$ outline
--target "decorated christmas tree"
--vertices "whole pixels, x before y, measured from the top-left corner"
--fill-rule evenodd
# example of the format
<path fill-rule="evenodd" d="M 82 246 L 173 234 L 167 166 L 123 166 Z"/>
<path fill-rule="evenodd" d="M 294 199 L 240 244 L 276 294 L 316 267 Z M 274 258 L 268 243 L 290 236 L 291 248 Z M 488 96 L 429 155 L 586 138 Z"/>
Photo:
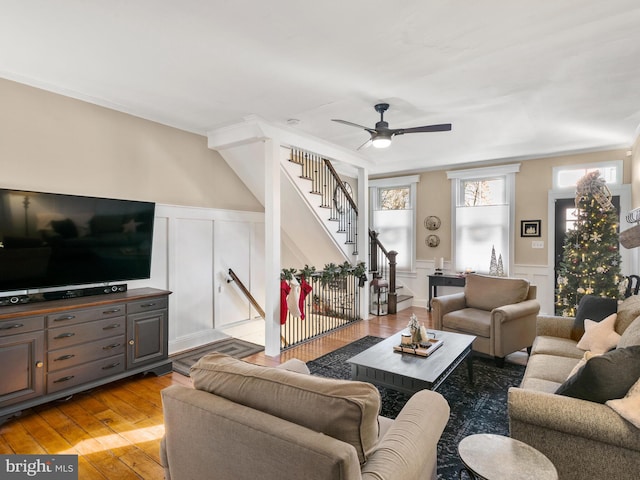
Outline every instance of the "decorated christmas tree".
<path fill-rule="evenodd" d="M 578 181 L 575 200 L 576 212 L 574 228 L 567 231 L 563 249 L 563 258 L 560 264 L 557 281 L 556 296 L 556 315 L 575 316 L 577 306 L 583 295 L 588 294 L 611 298 L 619 298 L 618 284 L 621 278 L 618 227 L 618 216 L 611 200 L 611 194 L 599 172 L 595 171 L 587 174 Z"/>

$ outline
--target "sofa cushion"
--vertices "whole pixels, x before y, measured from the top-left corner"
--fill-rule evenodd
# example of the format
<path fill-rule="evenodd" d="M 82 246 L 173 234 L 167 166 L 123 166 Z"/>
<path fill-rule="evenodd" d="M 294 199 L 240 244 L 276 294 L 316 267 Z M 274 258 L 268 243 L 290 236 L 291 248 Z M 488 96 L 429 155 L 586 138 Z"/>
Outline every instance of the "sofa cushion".
<path fill-rule="evenodd" d="M 555 393 L 562 395 L 600 403 L 604 403 L 609 400 L 623 398 L 631 387 L 640 377 L 640 345 L 626 348 L 615 349 L 602 355 L 591 358 L 576 374 L 565 381 Z"/>
<path fill-rule="evenodd" d="M 622 335 L 626 329 L 640 314 L 640 295 L 633 295 L 624 300 L 618 307 L 618 316 L 615 329 L 618 333 Z"/>
<path fill-rule="evenodd" d="M 566 338 L 550 336 L 537 336 L 532 347 L 532 354 L 545 354 L 549 355 L 579 359 L 584 355 L 584 351 L 577 348 L 576 341 Z"/>
<path fill-rule="evenodd" d="M 573 368 L 579 361 L 580 359 L 541 354 L 536 354 L 529 358 L 523 379 L 523 383 L 528 380 L 534 378 L 555 382 L 559 385 L 565 382 Z"/>
<path fill-rule="evenodd" d="M 505 278 L 473 274 L 469 274 L 466 278 L 466 282 L 464 292 L 467 307 L 490 311 L 498 307 L 518 303 L 524 301 L 527 297 L 529 289 L 529 283 L 526 279 L 510 278 Z"/>
<path fill-rule="evenodd" d="M 354 446 L 362 464 L 378 441 L 378 416 L 381 406 L 380 396 L 376 387 L 367 383 L 318 377 L 285 370 L 251 364 L 220 353 L 212 353 L 201 358 L 191 369 L 190 375 L 196 389 L 206 391 L 243 405 L 253 408 L 343 441 Z"/>
<path fill-rule="evenodd" d="M 446 329 L 465 332 L 465 333 L 488 338 L 490 337 L 491 315 L 490 311 L 480 310 L 472 308 L 466 308 L 461 310 L 457 310 L 444 315 L 442 321 L 443 327 Z"/>
<path fill-rule="evenodd" d="M 617 346 L 620 336 L 614 329 L 617 314 L 613 313 L 605 319 L 599 322 L 595 322 L 588 319 L 585 320 L 585 333 L 576 346 L 582 350 L 588 350 L 596 354 L 603 353 Z"/>
<path fill-rule="evenodd" d="M 635 427 L 640 429 L 640 378 L 631 388 L 624 398 L 620 399 L 610 400 L 606 402 L 606 405 L 610 407 L 628 421 L 632 423 Z"/>
<path fill-rule="evenodd" d="M 609 298 L 592 295 L 584 295 L 581 299 L 578 305 L 571 334 L 571 339 L 578 341 L 585 332 L 584 321 L 588 319 L 598 323 L 617 311 L 617 300 L 613 298 Z"/>
<path fill-rule="evenodd" d="M 636 345 L 640 345 L 640 316 L 638 316 L 623 332 L 618 343 L 618 348 L 624 348 Z"/>

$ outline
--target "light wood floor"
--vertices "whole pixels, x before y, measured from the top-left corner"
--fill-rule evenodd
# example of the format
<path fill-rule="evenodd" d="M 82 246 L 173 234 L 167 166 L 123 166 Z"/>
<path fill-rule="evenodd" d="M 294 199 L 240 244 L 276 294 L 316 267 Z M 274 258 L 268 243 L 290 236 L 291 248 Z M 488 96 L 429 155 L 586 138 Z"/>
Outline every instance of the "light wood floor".
<path fill-rule="evenodd" d="M 97 479 L 164 479 L 159 457 L 159 444 L 164 431 L 160 391 L 170 385 L 178 384 L 190 386 L 190 379 L 175 372 L 161 377 L 149 376 L 138 376 L 110 384 L 75 396 L 65 402 L 54 402 L 25 411 L 20 418 L 11 420 L 0 426 L 0 454 L 79 454 L 79 476 L 80 480 Z M 431 327 L 431 318 L 426 309 L 414 307 L 395 314 L 358 322 L 331 334 L 287 351 L 277 357 L 268 357 L 261 353 L 245 358 L 251 362 L 263 365 L 276 365 L 291 358 L 298 358 L 304 361 L 312 360 L 365 336 L 371 335 L 385 338 L 407 326 L 410 314 L 414 312 L 427 327 Z"/>

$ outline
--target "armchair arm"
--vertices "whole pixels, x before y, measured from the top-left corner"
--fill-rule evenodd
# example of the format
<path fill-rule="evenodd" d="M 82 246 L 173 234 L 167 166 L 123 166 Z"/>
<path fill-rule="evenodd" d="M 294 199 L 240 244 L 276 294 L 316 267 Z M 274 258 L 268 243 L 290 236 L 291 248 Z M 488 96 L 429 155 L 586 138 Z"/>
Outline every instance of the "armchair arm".
<path fill-rule="evenodd" d="M 437 450 L 437 445 L 441 435 L 448 421 L 450 411 L 448 403 L 439 393 L 427 390 L 422 390 L 412 396 L 362 468 L 362 478 L 368 480 L 386 480 L 428 478 L 435 478 Z"/>
<path fill-rule="evenodd" d="M 575 319 L 572 317 L 565 317 L 544 315 L 540 315 L 537 317 L 536 330 L 536 336 L 550 336 L 571 339 L 571 333 Z"/>
<path fill-rule="evenodd" d="M 508 405 L 511 434 L 517 433 L 512 429 L 523 430 L 530 425 L 587 439 L 629 449 L 635 451 L 640 451 L 640 430 L 624 420 L 612 409 L 605 405 L 550 393 L 511 387 L 508 392 Z"/>
<path fill-rule="evenodd" d="M 443 316 L 450 312 L 466 308 L 466 300 L 463 292 L 436 297 L 432 299 L 432 309 L 433 311 L 432 318 L 435 330 L 442 330 L 442 320 Z"/>
<path fill-rule="evenodd" d="M 492 317 L 501 323 L 510 321 L 530 315 L 537 315 L 540 309 L 540 303 L 536 300 L 526 300 L 516 304 L 507 305 L 496 308 L 492 311 Z"/>

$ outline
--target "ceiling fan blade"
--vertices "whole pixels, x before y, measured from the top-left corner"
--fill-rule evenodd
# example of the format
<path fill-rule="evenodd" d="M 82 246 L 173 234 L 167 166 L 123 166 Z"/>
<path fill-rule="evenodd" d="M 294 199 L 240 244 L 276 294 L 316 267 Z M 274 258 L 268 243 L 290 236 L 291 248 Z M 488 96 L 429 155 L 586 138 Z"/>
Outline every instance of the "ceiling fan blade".
<path fill-rule="evenodd" d="M 357 150 L 362 150 L 360 149 L 368 148 L 372 143 L 372 138 L 370 138 L 357 148 Z"/>
<path fill-rule="evenodd" d="M 371 128 L 367 127 L 351 122 L 343 120 L 337 119 L 332 119 L 332 121 L 340 123 L 358 128 L 363 129 L 371 133 L 375 133 L 375 130 Z"/>
<path fill-rule="evenodd" d="M 449 131 L 452 129 L 452 125 L 450 123 L 446 124 L 439 124 L 426 126 L 407 128 L 393 129 L 394 135 L 400 135 L 409 133 L 432 132 Z"/>

